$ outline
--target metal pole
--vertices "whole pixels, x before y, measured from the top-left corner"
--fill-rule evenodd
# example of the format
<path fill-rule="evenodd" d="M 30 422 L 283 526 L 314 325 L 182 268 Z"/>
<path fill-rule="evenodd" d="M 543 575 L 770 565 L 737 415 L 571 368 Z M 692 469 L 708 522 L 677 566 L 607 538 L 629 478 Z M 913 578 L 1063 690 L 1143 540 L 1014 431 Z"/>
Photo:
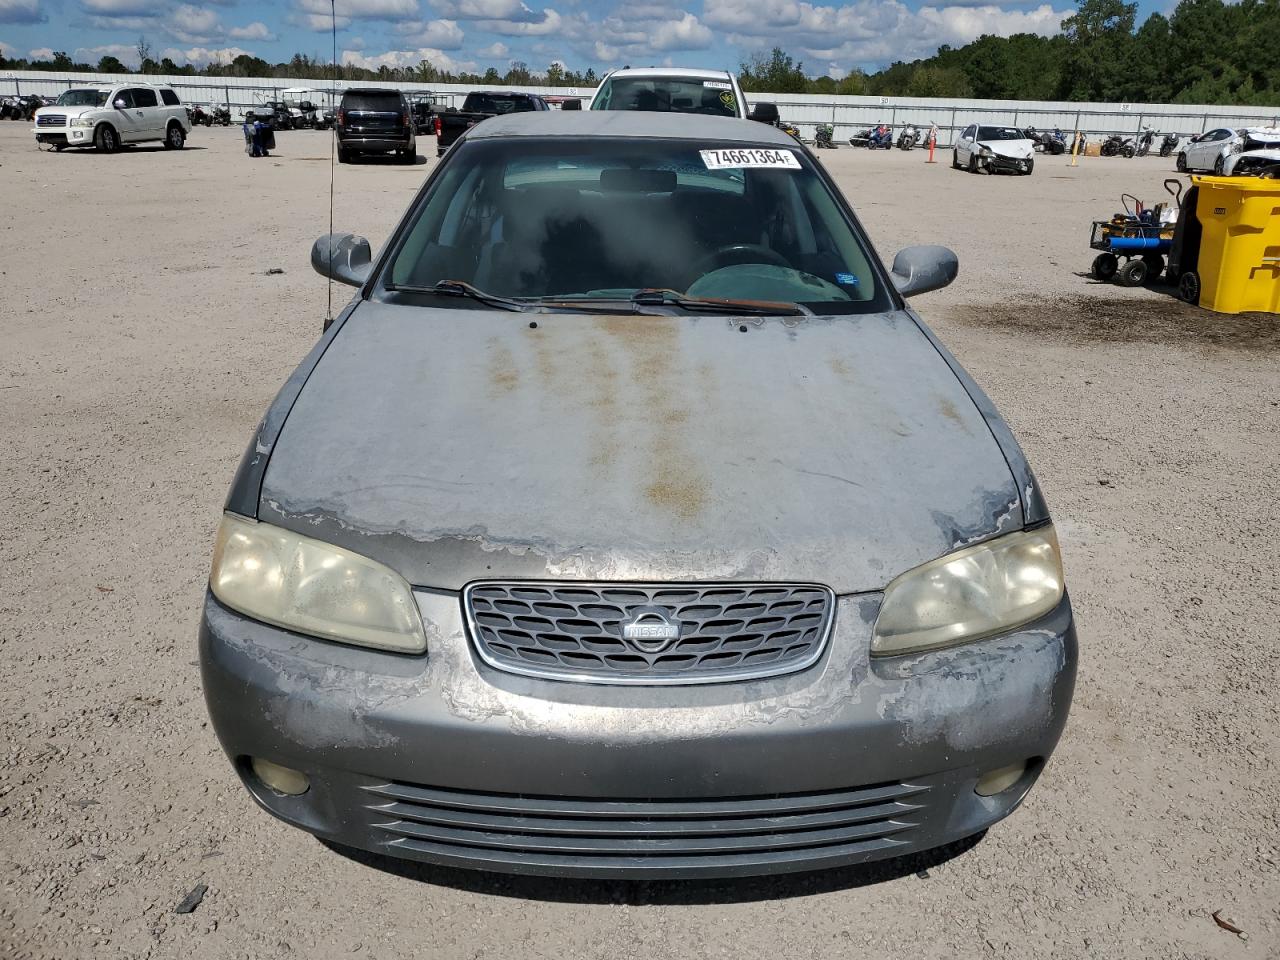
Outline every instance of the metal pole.
<path fill-rule="evenodd" d="M 956 118 L 957 108 L 953 106 L 951 113 L 951 121 L 949 131 L 950 142 L 954 145 L 955 141 Z"/>

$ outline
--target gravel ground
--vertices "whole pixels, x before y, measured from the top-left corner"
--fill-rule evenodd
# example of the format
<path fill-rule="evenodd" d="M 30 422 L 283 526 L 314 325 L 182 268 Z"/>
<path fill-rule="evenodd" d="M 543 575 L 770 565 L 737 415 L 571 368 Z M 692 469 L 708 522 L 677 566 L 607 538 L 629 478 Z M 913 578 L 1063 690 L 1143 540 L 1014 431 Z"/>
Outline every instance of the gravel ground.
<path fill-rule="evenodd" d="M 234 130 L 199 131 L 182 154 L 141 147 L 118 156 L 36 153 L 26 123 L 0 126 L 0 289 L 0 503 L 0 955 L 7 958 L 194 957 L 762 957 L 1280 957 L 1280 743 L 1276 710 L 1280 472 L 1280 339 L 1275 318 L 1227 318 L 1183 307 L 1159 290 L 1125 290 L 1086 279 L 1088 221 L 1116 210 L 1122 190 L 1155 201 L 1170 161 L 1042 158 L 1032 178 L 982 177 L 925 164 L 924 153 L 823 153 L 884 255 L 910 242 L 944 242 L 959 252 L 963 272 L 952 288 L 919 299 L 920 309 L 1010 419 L 1039 475 L 1059 526 L 1081 636 L 1082 662 L 1073 714 L 1060 748 L 1022 810 L 976 843 L 924 861 L 796 878 L 712 884 L 595 884 L 494 878 L 345 856 L 270 818 L 250 803 L 208 728 L 194 658 L 197 621 L 214 528 L 236 462 L 274 392 L 320 332 L 327 288 L 308 268 L 309 243 L 328 228 L 328 139 L 320 133 L 281 133 L 278 157 L 249 162 Z M 374 164 L 338 169 L 335 223 L 382 241 L 430 168 Z M 208 889 L 195 912 L 175 916 L 174 907 L 199 883 Z M 1246 931 L 1238 936 L 1214 924 L 1216 910 Z"/>

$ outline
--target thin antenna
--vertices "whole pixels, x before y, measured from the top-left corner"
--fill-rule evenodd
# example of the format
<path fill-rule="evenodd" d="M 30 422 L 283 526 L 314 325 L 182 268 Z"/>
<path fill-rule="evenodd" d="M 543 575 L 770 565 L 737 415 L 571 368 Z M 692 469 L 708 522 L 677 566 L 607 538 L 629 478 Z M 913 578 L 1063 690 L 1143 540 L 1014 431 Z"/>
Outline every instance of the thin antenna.
<path fill-rule="evenodd" d="M 334 189 L 337 113 L 336 96 L 337 65 L 336 12 L 336 0 L 331 0 L 332 52 L 330 107 L 334 112 L 334 123 L 331 129 L 331 141 L 329 207 L 329 236 L 333 235 L 334 209 Z M 334 254 L 331 240 L 329 249 L 330 263 L 330 275 L 327 282 L 326 330 L 332 322 L 332 259 Z"/>

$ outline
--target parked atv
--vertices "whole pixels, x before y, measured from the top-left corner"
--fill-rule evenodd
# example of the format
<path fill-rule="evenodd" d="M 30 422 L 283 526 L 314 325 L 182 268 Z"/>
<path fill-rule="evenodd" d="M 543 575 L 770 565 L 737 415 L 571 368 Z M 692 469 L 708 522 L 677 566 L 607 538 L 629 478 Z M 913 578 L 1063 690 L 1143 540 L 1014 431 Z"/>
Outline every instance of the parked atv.
<path fill-rule="evenodd" d="M 815 149 L 835 149 L 834 139 L 834 126 L 830 124 L 822 123 L 816 125 L 815 140 Z"/>
<path fill-rule="evenodd" d="M 212 126 L 212 115 L 200 105 L 196 105 L 188 109 L 189 117 L 191 126 Z"/>

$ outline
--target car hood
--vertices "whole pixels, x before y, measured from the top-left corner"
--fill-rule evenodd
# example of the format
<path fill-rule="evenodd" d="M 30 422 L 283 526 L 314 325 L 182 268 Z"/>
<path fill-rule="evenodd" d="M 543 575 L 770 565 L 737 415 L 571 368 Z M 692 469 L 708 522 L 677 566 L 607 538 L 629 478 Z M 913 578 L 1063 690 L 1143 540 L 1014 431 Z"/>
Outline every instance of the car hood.
<path fill-rule="evenodd" d="M 52 105 L 36 109 L 35 117 L 38 119 L 41 115 L 50 114 L 64 116 L 68 119 L 79 117 L 86 114 L 102 110 L 102 107 L 86 106 L 60 106 Z"/>
<path fill-rule="evenodd" d="M 477 578 L 506 577 L 618 580 L 780 580 L 824 583 L 842 594 L 880 589 L 897 574 L 960 546 L 1021 527 L 1022 512 L 1014 479 L 988 427 L 954 373 L 906 312 L 831 318 L 758 318 L 549 315 L 411 307 L 365 302 L 356 307 L 304 385 L 272 450 L 262 487 L 259 518 L 387 562 L 414 585 L 454 590 Z"/>
<path fill-rule="evenodd" d="M 1030 139 L 1017 140 L 979 141 L 979 145 L 988 148 L 994 153 L 1015 159 L 1028 159 L 1034 155 L 1034 144 Z"/>

